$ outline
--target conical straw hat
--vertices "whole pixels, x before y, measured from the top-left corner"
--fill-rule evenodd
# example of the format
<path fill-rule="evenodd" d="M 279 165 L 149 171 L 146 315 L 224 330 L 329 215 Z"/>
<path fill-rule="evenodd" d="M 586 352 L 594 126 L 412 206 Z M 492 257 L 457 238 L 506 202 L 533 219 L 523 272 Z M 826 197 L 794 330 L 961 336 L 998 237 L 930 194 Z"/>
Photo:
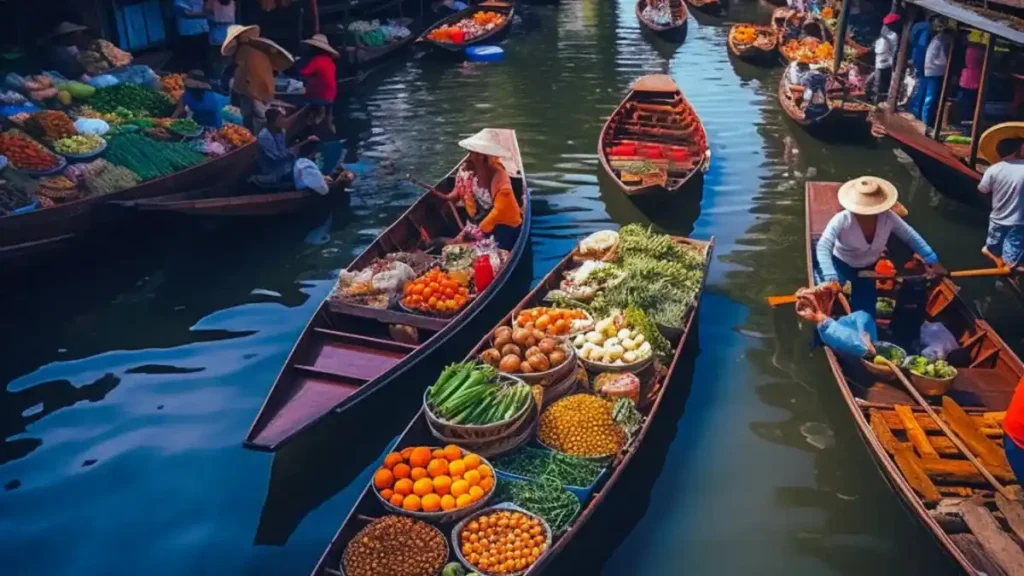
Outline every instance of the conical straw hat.
<path fill-rule="evenodd" d="M 882 213 L 892 208 L 897 201 L 898 193 L 893 184 L 881 178 L 870 176 L 863 176 L 844 183 L 840 188 L 838 194 L 838 200 L 842 207 L 852 213 L 863 215 L 874 215 Z"/>

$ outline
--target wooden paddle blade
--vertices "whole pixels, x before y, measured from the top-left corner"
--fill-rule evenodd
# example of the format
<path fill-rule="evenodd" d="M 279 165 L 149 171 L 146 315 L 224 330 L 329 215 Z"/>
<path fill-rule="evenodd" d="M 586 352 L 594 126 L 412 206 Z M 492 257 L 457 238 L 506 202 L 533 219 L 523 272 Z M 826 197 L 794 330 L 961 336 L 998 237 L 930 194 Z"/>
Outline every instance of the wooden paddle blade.
<path fill-rule="evenodd" d="M 926 305 L 926 311 L 929 316 L 933 318 L 939 314 L 955 299 L 956 295 L 955 289 L 951 283 L 947 282 L 941 282 L 932 292 L 929 296 Z"/>
<path fill-rule="evenodd" d="M 784 295 L 780 296 L 770 296 L 766 299 L 771 307 L 776 307 L 782 305 L 791 305 L 796 303 L 797 299 L 796 295 Z"/>

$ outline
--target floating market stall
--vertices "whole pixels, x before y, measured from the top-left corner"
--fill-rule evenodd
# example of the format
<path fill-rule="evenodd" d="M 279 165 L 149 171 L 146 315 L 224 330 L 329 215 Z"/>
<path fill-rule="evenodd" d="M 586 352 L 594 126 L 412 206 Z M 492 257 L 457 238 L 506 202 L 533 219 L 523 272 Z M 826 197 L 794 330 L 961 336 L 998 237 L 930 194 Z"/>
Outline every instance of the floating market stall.
<path fill-rule="evenodd" d="M 687 10 L 682 0 L 637 0 L 636 7 L 636 15 L 641 27 L 668 41 L 676 42 L 685 39 L 687 28 Z"/>
<path fill-rule="evenodd" d="M 730 29 L 727 41 L 727 45 L 729 52 L 738 57 L 755 63 L 771 63 L 777 59 L 777 50 L 779 37 L 777 31 L 770 26 L 750 24 L 736 24 Z"/>
<path fill-rule="evenodd" d="M 657 234 L 636 223 L 617 231 L 600 231 L 586 238 L 459 363 L 447 366 L 424 393 L 422 410 L 380 460 L 369 484 L 312 572 L 315 576 L 393 574 L 424 576 L 475 573 L 483 575 L 539 573 L 580 533 L 631 461 L 656 416 L 691 330 L 711 257 L 712 243 Z"/>
<path fill-rule="evenodd" d="M 514 16 L 514 5 L 505 3 L 490 2 L 470 7 L 440 21 L 425 31 L 418 41 L 429 45 L 451 54 L 462 53 L 467 47 L 488 42 L 496 42 L 506 37 Z"/>

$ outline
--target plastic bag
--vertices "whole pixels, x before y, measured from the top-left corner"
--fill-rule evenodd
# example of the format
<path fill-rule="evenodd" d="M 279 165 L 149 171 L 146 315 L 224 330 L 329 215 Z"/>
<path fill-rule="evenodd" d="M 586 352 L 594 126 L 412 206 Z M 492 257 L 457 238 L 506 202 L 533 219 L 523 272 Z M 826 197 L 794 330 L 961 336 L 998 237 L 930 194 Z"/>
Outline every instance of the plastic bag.
<path fill-rule="evenodd" d="M 162 90 L 159 78 L 153 70 L 147 66 L 141 65 L 134 65 L 120 69 L 111 71 L 106 74 L 116 79 L 118 83 L 124 83 L 135 84 L 155 90 Z"/>
<path fill-rule="evenodd" d="M 313 161 L 304 158 L 300 158 L 294 163 L 293 172 L 294 185 L 297 190 L 310 189 L 321 195 L 327 195 L 329 191 L 326 181 L 323 175 Z"/>
<path fill-rule="evenodd" d="M 873 352 L 873 347 L 871 343 L 877 341 L 877 328 L 871 315 L 863 311 L 858 311 L 836 320 L 827 317 L 818 327 L 818 332 L 824 344 L 840 355 L 853 358 L 862 358 Z"/>
<path fill-rule="evenodd" d="M 111 75 L 107 74 L 102 74 L 91 78 L 88 83 L 95 88 L 104 88 L 114 86 L 120 83 L 118 79 Z"/>
<path fill-rule="evenodd" d="M 933 361 L 946 358 L 952 352 L 960 347 L 955 337 L 943 324 L 930 322 L 925 321 L 921 326 L 920 331 L 920 342 L 922 349 L 921 355 Z"/>
<path fill-rule="evenodd" d="M 100 119 L 80 118 L 73 123 L 76 129 L 81 135 L 94 135 L 101 136 L 105 134 L 110 130 L 110 125 L 105 121 Z"/>
<path fill-rule="evenodd" d="M 400 293 L 404 288 L 407 282 L 415 279 L 416 275 L 411 267 L 401 262 L 392 262 L 388 270 L 383 271 L 374 275 L 371 282 L 373 287 L 378 290 L 394 293 Z"/>

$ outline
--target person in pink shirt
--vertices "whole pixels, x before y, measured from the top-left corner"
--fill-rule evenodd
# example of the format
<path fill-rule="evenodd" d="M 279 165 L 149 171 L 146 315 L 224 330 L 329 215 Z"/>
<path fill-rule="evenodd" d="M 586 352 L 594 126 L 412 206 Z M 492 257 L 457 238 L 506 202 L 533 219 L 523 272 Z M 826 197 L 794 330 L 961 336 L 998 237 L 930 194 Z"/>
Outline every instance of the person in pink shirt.
<path fill-rule="evenodd" d="M 965 56 L 965 66 L 961 72 L 959 79 L 959 89 L 958 102 L 961 114 L 961 124 L 968 124 L 972 122 L 979 89 L 986 48 L 983 44 L 971 42 L 966 49 Z"/>

